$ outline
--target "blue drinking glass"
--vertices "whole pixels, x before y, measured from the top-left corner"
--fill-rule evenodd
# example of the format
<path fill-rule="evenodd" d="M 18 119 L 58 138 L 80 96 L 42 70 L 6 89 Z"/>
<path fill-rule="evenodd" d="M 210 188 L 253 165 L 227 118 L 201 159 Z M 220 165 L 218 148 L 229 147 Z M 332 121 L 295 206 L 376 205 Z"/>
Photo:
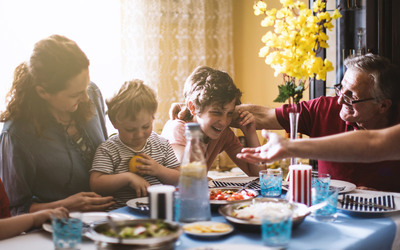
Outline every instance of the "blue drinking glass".
<path fill-rule="evenodd" d="M 286 209 L 282 209 L 276 210 L 272 209 L 265 211 L 262 215 L 262 223 L 261 227 L 262 231 L 262 238 L 264 245 L 271 247 L 284 248 L 288 246 L 291 237 L 292 223 L 292 211 L 288 208 L 284 208 Z"/>
<path fill-rule="evenodd" d="M 275 169 L 273 169 L 261 170 L 259 173 L 260 181 L 261 195 L 265 197 L 277 197 L 281 195 L 282 187 L 282 170 L 279 168 Z"/>

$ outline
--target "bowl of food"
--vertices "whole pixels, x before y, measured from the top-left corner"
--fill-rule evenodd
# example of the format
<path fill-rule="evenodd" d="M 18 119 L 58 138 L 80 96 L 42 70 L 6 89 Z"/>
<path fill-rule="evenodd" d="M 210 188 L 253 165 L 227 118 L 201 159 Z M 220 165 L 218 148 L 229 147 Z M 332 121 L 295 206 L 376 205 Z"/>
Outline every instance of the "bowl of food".
<path fill-rule="evenodd" d="M 106 248 L 107 249 L 117 246 L 125 245 L 137 249 L 173 249 L 175 243 L 183 231 L 178 223 L 168 221 L 153 219 L 135 219 L 131 220 L 126 220 L 114 221 L 112 225 L 107 222 L 97 224 L 91 227 L 86 234 L 87 237 L 101 244 L 111 246 Z"/>
<path fill-rule="evenodd" d="M 286 207 L 292 210 L 293 214 L 292 219 L 292 227 L 295 228 L 301 224 L 304 220 L 310 213 L 307 206 L 305 204 L 287 201 L 287 200 L 275 198 L 254 198 L 256 199 L 229 204 L 222 206 L 218 210 L 220 214 L 224 216 L 226 220 L 230 222 L 236 226 L 240 229 L 259 231 L 261 227 L 261 214 L 269 209 L 277 208 L 277 206 Z"/>
<path fill-rule="evenodd" d="M 241 202 L 245 200 L 247 201 L 252 199 L 258 196 L 259 193 L 256 190 L 252 189 L 245 189 L 241 190 L 240 191 L 241 187 L 221 187 L 219 188 L 210 188 L 209 190 L 210 204 L 213 205 L 222 205 L 234 203 Z"/>

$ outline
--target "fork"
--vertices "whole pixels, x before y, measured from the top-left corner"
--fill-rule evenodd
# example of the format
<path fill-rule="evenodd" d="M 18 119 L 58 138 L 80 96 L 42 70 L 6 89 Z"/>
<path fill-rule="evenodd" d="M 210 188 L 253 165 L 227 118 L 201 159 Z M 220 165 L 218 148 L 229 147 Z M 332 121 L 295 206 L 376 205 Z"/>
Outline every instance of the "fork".
<path fill-rule="evenodd" d="M 137 209 L 138 207 L 141 211 L 145 211 L 149 210 L 149 203 L 137 202 L 136 203 Z"/>
<path fill-rule="evenodd" d="M 239 193 L 243 190 L 250 186 L 252 184 L 257 182 L 258 180 L 259 182 L 259 178 L 257 178 L 255 179 L 251 181 L 250 181 L 243 186 L 241 186 L 243 187 L 236 192 Z"/>

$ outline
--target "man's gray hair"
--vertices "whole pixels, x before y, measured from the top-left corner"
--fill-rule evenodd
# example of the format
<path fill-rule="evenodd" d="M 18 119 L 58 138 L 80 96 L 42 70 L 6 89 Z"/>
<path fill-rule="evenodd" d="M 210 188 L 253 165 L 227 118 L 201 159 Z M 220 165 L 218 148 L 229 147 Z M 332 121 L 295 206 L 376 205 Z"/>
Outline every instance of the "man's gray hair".
<path fill-rule="evenodd" d="M 368 54 L 359 56 L 351 57 L 346 58 L 344 62 L 345 66 L 350 69 L 353 69 L 369 74 L 370 78 L 373 83 L 373 89 L 371 94 L 378 100 L 387 99 L 392 99 L 392 104 L 397 106 L 400 98 L 400 78 L 399 67 L 395 65 L 390 63 L 388 59 L 379 55 L 368 53 Z"/>

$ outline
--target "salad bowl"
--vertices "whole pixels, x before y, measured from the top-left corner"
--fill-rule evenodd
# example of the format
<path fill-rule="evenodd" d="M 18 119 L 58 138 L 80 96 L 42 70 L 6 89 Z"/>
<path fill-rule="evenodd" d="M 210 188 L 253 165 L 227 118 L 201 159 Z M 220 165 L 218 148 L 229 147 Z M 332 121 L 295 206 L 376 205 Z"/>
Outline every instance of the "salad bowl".
<path fill-rule="evenodd" d="M 174 222 L 155 219 L 135 219 L 131 220 L 126 220 L 114 221 L 114 225 L 111 225 L 107 222 L 94 225 L 89 229 L 85 236 L 98 243 L 98 249 L 123 249 L 127 248 L 142 249 L 173 249 L 176 242 L 183 231 L 180 225 Z M 168 230 L 168 234 L 163 233 L 158 236 L 156 232 L 160 230 L 156 227 L 162 227 L 163 230 Z M 130 238 L 129 231 L 136 235 L 138 231 L 144 235 L 134 238 Z M 130 230 L 126 230 L 126 228 L 133 228 Z M 118 230 L 117 234 L 115 234 L 115 230 Z M 148 230 L 152 232 L 146 232 L 145 230 Z"/>

